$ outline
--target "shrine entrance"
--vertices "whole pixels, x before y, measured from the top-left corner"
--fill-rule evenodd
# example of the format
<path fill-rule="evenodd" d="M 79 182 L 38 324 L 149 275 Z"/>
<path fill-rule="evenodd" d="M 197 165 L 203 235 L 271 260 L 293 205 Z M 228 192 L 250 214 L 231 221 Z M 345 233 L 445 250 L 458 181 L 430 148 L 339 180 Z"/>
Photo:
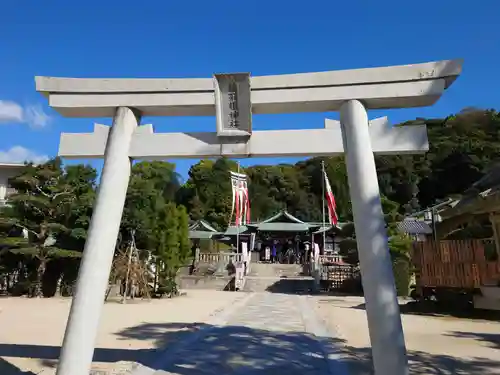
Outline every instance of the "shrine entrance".
<path fill-rule="evenodd" d="M 63 116 L 95 118 L 108 117 L 113 119 L 112 127 L 96 124 L 93 133 L 82 134 L 62 133 L 58 155 L 67 158 L 105 158 L 101 180 L 80 268 L 75 295 L 69 316 L 57 375 L 89 375 L 97 332 L 131 170 L 131 159 L 158 159 L 228 157 L 319 156 L 345 155 L 360 260 L 375 373 L 379 375 L 408 375 L 408 363 L 393 276 L 373 154 L 423 153 L 428 150 L 426 125 L 392 127 L 386 117 L 368 121 L 367 110 L 426 106 L 434 104 L 460 74 L 462 62 L 452 60 L 420 64 L 366 69 L 254 77 L 247 73 L 214 75 L 213 79 L 87 79 L 36 77 L 36 89 L 47 97 L 50 105 Z M 266 114 L 340 111 L 340 121 L 325 120 L 324 129 L 252 131 L 252 114 Z M 154 133 L 152 125 L 140 125 L 141 116 L 211 116 L 216 115 L 216 132 L 178 133 Z"/>
<path fill-rule="evenodd" d="M 303 221 L 286 211 L 285 209 L 265 219 L 254 223 L 248 223 L 244 226 L 240 227 L 240 236 L 255 234 L 255 244 L 253 251 L 258 253 L 258 261 L 269 263 L 294 264 L 306 264 L 310 262 L 313 243 L 318 243 L 321 255 L 330 253 L 330 250 L 333 246 L 333 241 L 334 233 L 338 233 L 342 224 L 333 225 L 317 222 L 307 222 Z M 322 231 L 332 233 L 327 236 L 321 236 Z M 237 229 L 234 225 L 228 231 L 236 230 Z M 277 254 L 273 255 L 273 247 L 274 247 Z M 323 240 L 328 237 L 328 241 Z"/>

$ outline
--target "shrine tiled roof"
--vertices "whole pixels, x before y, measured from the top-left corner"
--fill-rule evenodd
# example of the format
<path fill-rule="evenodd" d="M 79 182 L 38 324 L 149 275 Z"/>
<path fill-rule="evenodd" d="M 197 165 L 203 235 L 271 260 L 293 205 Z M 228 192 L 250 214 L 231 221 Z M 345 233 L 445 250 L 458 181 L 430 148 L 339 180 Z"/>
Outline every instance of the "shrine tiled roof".
<path fill-rule="evenodd" d="M 412 235 L 425 234 L 432 234 L 433 232 L 432 228 L 424 221 L 412 218 L 406 218 L 398 224 L 398 229 L 400 232 Z"/>

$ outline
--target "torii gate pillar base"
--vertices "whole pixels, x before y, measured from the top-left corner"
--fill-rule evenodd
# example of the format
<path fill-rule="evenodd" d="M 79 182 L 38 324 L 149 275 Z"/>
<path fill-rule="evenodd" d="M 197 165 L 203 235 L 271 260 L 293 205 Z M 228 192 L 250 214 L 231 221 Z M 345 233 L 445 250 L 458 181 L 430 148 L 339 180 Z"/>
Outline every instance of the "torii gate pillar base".
<path fill-rule="evenodd" d="M 408 365 L 405 344 L 390 255 L 388 249 L 388 240 L 382 208 L 374 157 L 371 145 L 368 119 L 366 110 L 362 103 L 356 100 L 349 100 L 342 105 L 340 111 L 340 118 L 354 220 L 364 294 L 365 298 L 375 374 L 380 375 L 408 375 Z"/>
<path fill-rule="evenodd" d="M 132 137 L 138 125 L 139 119 L 130 108 L 120 107 L 116 111 L 110 133 L 106 144 L 103 170 L 81 263 L 76 286 L 76 291 L 68 318 L 62 350 L 56 375 L 88 375 L 91 369 L 94 347 L 107 287 L 117 238 L 120 226 L 131 170 L 131 161 L 129 157 L 129 149 Z"/>

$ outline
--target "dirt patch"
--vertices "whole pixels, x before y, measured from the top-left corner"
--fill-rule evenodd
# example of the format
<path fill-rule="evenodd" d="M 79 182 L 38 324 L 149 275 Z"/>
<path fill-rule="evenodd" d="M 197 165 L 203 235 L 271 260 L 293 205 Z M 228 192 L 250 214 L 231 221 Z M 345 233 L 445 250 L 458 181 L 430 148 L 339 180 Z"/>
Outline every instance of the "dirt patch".
<path fill-rule="evenodd" d="M 419 375 L 486 374 L 500 374 L 500 322 L 475 319 L 466 319 L 438 314 L 434 316 L 410 314 L 403 313 L 402 318 L 410 366 L 410 373 Z M 328 326 L 339 333 L 339 344 L 343 348 L 354 375 L 367 374 L 372 374 L 371 353 L 364 299 L 360 297 L 318 296 L 316 299 L 318 312 Z"/>
<path fill-rule="evenodd" d="M 130 367 L 130 363 L 146 361 L 156 354 L 155 350 L 182 339 L 188 333 L 196 330 L 214 314 L 232 304 L 243 295 L 236 293 L 192 290 L 185 296 L 172 299 L 163 299 L 140 302 L 136 301 L 124 305 L 115 303 L 106 303 L 101 318 L 94 356 L 94 368 L 100 370 Z M 0 304 L 0 375 L 12 375 L 53 374 L 57 363 L 71 301 L 70 299 L 48 299 L 2 298 Z"/>

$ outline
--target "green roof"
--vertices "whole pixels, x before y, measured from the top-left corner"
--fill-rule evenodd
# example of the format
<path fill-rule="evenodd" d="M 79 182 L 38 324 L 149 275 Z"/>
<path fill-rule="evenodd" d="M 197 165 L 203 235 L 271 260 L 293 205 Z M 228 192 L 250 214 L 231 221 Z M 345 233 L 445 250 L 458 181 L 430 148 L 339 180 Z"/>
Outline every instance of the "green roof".
<path fill-rule="evenodd" d="M 229 226 L 225 232 L 223 234 L 227 236 L 233 236 L 237 234 L 242 234 L 248 230 L 248 227 L 244 225 L 240 225 L 242 226 Z"/>
<path fill-rule="evenodd" d="M 189 230 L 194 231 L 200 231 L 217 232 L 217 230 L 209 224 L 209 223 L 202 219 L 201 219 L 199 220 L 198 220 L 189 227 Z"/>
<path fill-rule="evenodd" d="M 315 234 L 319 234 L 325 232 L 331 232 L 329 231 L 337 232 L 346 224 L 344 223 L 337 223 L 335 226 L 331 225 L 324 226 L 320 225 L 320 228 L 314 232 L 312 233 Z"/>
<path fill-rule="evenodd" d="M 268 223 L 278 222 L 278 219 L 282 219 L 286 220 L 283 222 L 288 222 L 300 224 L 305 224 L 305 223 L 289 213 L 285 210 L 281 211 L 275 215 L 259 223 L 259 224 Z"/>
<path fill-rule="evenodd" d="M 259 231 L 280 232 L 299 232 L 318 231 L 314 233 L 319 233 L 323 231 L 327 231 L 333 228 L 332 226 L 326 226 L 322 223 L 314 222 L 305 222 L 297 218 L 285 210 L 283 210 L 271 217 L 258 223 L 248 224 L 248 227 L 253 228 Z M 340 223 L 335 228 L 341 228 Z"/>
<path fill-rule="evenodd" d="M 264 222 L 259 224 L 249 225 L 256 228 L 260 231 L 266 231 L 297 232 L 305 232 L 309 231 L 310 226 L 306 223 L 299 223 L 277 222 L 270 223 Z"/>
<path fill-rule="evenodd" d="M 220 233 L 219 232 L 203 231 L 194 230 L 190 230 L 189 233 L 189 238 L 194 239 L 210 239 L 215 236 L 220 235 Z"/>

